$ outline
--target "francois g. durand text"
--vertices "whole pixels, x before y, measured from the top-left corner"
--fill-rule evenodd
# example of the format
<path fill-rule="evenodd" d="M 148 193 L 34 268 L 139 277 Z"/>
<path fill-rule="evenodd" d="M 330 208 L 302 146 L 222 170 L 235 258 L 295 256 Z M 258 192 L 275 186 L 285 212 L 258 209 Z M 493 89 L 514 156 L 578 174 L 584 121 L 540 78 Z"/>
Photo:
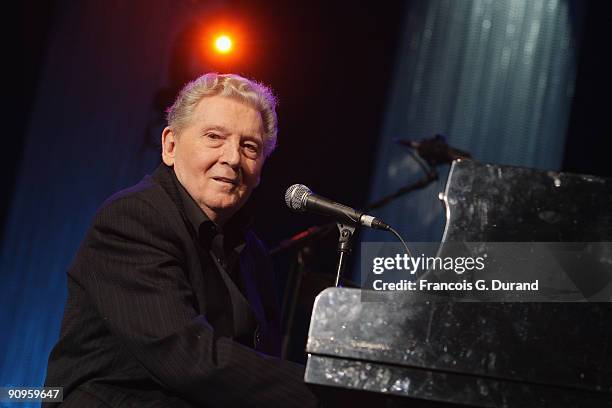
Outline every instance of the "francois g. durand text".
<path fill-rule="evenodd" d="M 395 282 L 386 282 L 380 279 L 372 281 L 372 289 L 379 291 L 474 291 L 538 291 L 539 287 L 539 281 L 535 280 L 532 282 L 510 282 L 493 279 L 489 281 L 485 280 L 478 280 L 471 282 L 464 280 L 460 282 L 431 282 L 426 280 L 410 281 L 405 279 Z"/>

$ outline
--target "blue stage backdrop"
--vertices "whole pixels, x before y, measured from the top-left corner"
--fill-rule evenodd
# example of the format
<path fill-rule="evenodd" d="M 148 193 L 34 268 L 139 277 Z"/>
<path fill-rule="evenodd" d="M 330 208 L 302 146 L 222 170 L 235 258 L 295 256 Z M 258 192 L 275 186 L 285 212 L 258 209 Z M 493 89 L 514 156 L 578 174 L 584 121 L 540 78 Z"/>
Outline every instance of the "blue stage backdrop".
<path fill-rule="evenodd" d="M 405 149 L 393 143 L 394 137 L 417 140 L 439 134 L 445 135 L 450 145 L 470 152 L 479 161 L 556 170 L 561 166 L 577 66 L 577 49 L 583 12 L 580 1 L 558 0 L 483 0 L 465 1 L 443 0 L 419 0 L 410 2 L 405 15 L 404 29 L 388 100 L 387 114 L 379 144 L 370 196 L 373 201 L 421 178 L 423 174 Z M 420 191 L 401 198 L 374 213 L 398 229 L 406 239 L 413 241 L 439 241 L 442 236 L 445 215 L 437 194 L 443 190 L 448 171 L 448 165 L 441 172 L 439 181 Z M 392 235 L 365 230 L 361 238 L 365 241 L 396 240 Z"/>
<path fill-rule="evenodd" d="M 40 386 L 45 375 L 48 353 L 58 337 L 66 293 L 65 272 L 98 206 L 110 194 L 135 182 L 154 169 L 159 160 L 159 153 L 151 141 L 159 137 L 161 127 L 160 114 L 153 106 L 157 90 L 168 86 L 172 45 L 195 12 L 200 12 L 203 3 L 156 1 L 153 8 L 148 1 L 129 1 L 115 0 L 103 3 L 88 1 L 58 1 L 38 89 L 27 132 L 23 158 L 7 222 L 1 255 L 0 318 L 2 333 L 0 340 L 0 385 Z M 206 6 L 209 11 L 216 2 L 208 2 Z"/>

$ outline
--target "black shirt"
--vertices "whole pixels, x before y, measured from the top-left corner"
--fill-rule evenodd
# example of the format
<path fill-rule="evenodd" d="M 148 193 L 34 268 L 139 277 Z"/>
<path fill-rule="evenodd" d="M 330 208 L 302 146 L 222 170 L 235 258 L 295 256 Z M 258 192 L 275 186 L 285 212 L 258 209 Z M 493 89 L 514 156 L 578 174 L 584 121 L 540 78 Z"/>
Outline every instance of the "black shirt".
<path fill-rule="evenodd" d="M 247 216 L 243 213 L 237 214 L 229 220 L 224 228 L 219 228 L 205 213 L 178 180 L 176 179 L 186 215 L 195 232 L 202 249 L 210 254 L 218 268 L 226 272 L 244 295 L 244 284 L 241 278 L 239 262 L 239 257 L 245 246 L 244 233 L 248 224 Z"/>

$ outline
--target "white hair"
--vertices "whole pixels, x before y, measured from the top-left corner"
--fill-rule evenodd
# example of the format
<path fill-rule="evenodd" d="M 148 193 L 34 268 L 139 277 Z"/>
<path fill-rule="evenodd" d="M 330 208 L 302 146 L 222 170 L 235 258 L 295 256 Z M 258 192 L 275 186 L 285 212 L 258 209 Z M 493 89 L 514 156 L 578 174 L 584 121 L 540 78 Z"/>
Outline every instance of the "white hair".
<path fill-rule="evenodd" d="M 227 74 L 207 73 L 190 82 L 183 87 L 172 106 L 166 110 L 168 126 L 178 133 L 190 123 L 193 111 L 202 98 L 212 96 L 223 96 L 235 99 L 252 106 L 260 112 L 264 128 L 263 148 L 265 157 L 269 156 L 276 147 L 277 133 L 277 116 L 276 111 L 277 99 L 270 88 L 262 84 L 235 74 Z"/>

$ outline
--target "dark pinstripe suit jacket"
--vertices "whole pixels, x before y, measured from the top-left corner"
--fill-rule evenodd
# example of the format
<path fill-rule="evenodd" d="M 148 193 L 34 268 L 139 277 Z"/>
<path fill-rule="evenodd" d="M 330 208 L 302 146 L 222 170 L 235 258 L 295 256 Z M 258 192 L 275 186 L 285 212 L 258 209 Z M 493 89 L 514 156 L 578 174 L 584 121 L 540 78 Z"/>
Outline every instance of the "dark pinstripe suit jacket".
<path fill-rule="evenodd" d="M 186 217 L 172 169 L 162 164 L 151 177 L 147 176 L 136 186 L 118 193 L 105 202 L 97 214 L 68 272 L 68 296 L 59 340 L 50 355 L 45 385 L 65 387 L 63 407 L 99 407 L 284 406 L 311 406 L 317 403 L 304 384 L 302 367 L 273 357 L 278 351 L 278 319 L 272 293 L 273 287 L 268 260 L 259 241 L 249 232 L 246 237 L 246 248 L 240 254 L 240 267 L 256 289 L 250 291 L 245 313 L 253 313 L 261 328 L 262 340 L 255 350 L 232 340 L 235 334 L 232 297 L 236 296 L 196 241 L 194 232 Z"/>

